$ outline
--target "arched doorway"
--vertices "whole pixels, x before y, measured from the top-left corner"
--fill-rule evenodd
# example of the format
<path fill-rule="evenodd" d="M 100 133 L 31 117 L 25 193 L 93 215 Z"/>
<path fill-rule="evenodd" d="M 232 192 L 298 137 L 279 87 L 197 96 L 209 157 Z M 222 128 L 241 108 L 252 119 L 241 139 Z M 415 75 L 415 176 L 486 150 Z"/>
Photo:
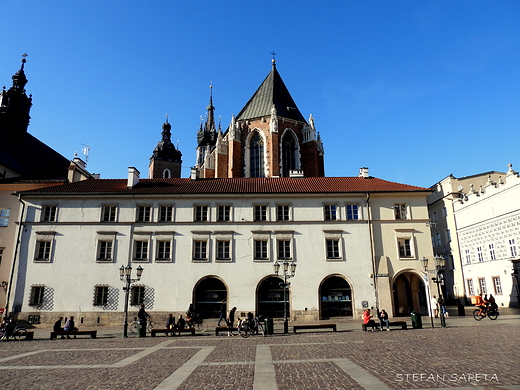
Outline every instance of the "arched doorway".
<path fill-rule="evenodd" d="M 227 289 L 224 283 L 218 278 L 213 276 L 209 276 L 199 281 L 199 282 L 194 289 L 194 307 L 196 312 L 204 318 L 219 318 L 222 300 L 227 299 Z"/>
<path fill-rule="evenodd" d="M 281 278 L 275 277 L 268 277 L 259 284 L 257 292 L 257 315 L 261 315 L 276 318 L 283 318 L 284 314 L 284 291 L 281 285 L 283 282 Z M 290 317 L 290 289 L 287 290 L 287 309 L 288 317 Z"/>
<path fill-rule="evenodd" d="M 396 277 L 393 283 L 394 316 L 408 316 L 413 310 L 420 312 L 426 316 L 428 312 L 427 305 L 427 295 L 423 279 L 413 272 L 403 272 Z"/>
<path fill-rule="evenodd" d="M 352 306 L 352 291 L 349 283 L 342 276 L 330 276 L 323 280 L 319 289 L 320 303 L 320 317 L 323 319 L 327 319 L 332 317 L 351 316 L 353 315 Z"/>

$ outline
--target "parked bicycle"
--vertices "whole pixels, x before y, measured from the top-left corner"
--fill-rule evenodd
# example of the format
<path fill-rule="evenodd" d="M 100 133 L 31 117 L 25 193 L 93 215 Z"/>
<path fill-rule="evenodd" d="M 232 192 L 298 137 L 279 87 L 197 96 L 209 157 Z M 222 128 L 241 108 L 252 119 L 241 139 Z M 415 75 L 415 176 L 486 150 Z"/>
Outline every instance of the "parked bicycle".
<path fill-rule="evenodd" d="M 158 327 L 158 323 L 151 320 L 151 318 L 148 318 L 147 321 L 146 329 L 148 333 L 151 333 L 151 330 Z M 138 323 L 139 325 L 139 320 L 136 320 L 131 323 L 130 324 L 129 326 L 131 333 L 137 333 Z"/>
<path fill-rule="evenodd" d="M 251 321 L 246 319 L 241 322 L 238 328 L 238 331 L 241 337 L 247 338 L 252 334 L 260 334 L 264 336 L 266 335 L 264 327 L 260 322 L 258 318 L 254 318 Z"/>
<path fill-rule="evenodd" d="M 26 329 L 26 328 L 16 326 L 12 332 L 12 333 L 8 335 L 8 331 L 5 329 L 0 330 L 0 340 L 3 341 L 7 341 L 11 339 L 19 341 L 28 339 L 27 338 L 28 333 Z"/>
<path fill-rule="evenodd" d="M 473 312 L 473 316 L 475 320 L 480 321 L 485 317 L 487 316 L 488 318 L 492 320 L 496 320 L 498 318 L 499 314 L 498 308 L 494 308 L 490 307 L 482 310 L 482 313 L 478 313 L 481 311 L 479 309 L 475 309 Z"/>
<path fill-rule="evenodd" d="M 208 326 L 207 327 L 207 323 L 203 320 L 201 316 L 197 314 L 195 314 L 195 316 L 186 320 L 186 327 L 189 328 L 195 328 L 196 330 L 197 331 L 202 333 L 206 331 Z"/>

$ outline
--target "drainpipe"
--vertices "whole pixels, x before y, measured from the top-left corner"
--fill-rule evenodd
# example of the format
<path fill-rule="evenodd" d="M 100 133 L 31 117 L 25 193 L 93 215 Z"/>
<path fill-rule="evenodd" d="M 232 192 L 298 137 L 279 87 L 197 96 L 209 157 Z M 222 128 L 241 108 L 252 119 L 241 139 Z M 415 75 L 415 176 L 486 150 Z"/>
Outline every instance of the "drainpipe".
<path fill-rule="evenodd" d="M 368 220 L 370 240 L 371 258 L 373 272 L 372 270 L 372 277 L 374 289 L 374 296 L 376 304 L 376 312 L 379 313 L 379 300 L 378 296 L 377 277 L 377 270 L 375 260 L 375 254 L 373 234 L 373 230 L 371 214 L 370 199 L 370 194 L 368 191 L 366 195 L 366 200 Z"/>
<path fill-rule="evenodd" d="M 12 286 L 15 272 L 16 268 L 16 261 L 18 257 L 18 253 L 20 244 L 20 239 L 22 232 L 23 226 L 23 222 L 24 218 L 23 218 L 26 206 L 25 202 L 21 198 L 21 194 L 18 194 L 18 198 L 22 205 L 22 208 L 20 214 L 20 219 L 18 232 L 16 242 L 15 250 L 13 258 L 9 281 L 6 299 L 5 316 L 9 315 L 9 306 Z"/>

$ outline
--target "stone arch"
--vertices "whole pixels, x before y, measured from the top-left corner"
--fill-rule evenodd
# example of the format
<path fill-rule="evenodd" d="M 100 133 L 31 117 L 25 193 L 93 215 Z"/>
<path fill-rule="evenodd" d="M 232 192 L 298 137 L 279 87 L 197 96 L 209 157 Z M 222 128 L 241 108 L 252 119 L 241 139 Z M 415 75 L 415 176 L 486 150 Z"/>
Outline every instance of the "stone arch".
<path fill-rule="evenodd" d="M 415 270 L 411 269 L 407 269 L 399 272 L 393 276 L 392 283 L 393 315 L 396 316 L 407 316 L 413 311 L 417 311 L 427 315 L 428 299 L 426 285 L 422 274 Z"/>
<path fill-rule="evenodd" d="M 258 283 L 256 291 L 256 311 L 258 315 L 268 316 L 274 318 L 283 318 L 284 314 L 284 304 L 283 293 L 284 295 L 283 287 L 279 286 L 284 282 L 282 278 L 272 275 L 271 275 L 264 278 Z M 288 294 L 287 301 L 287 308 L 288 318 L 290 318 L 291 298 L 291 289 L 289 286 L 287 293 Z"/>
<path fill-rule="evenodd" d="M 204 318 L 219 318 L 221 304 L 224 299 L 228 300 L 228 286 L 220 277 L 213 275 L 209 275 L 200 279 L 195 285 L 193 289 L 192 301 L 196 312 Z"/>
<path fill-rule="evenodd" d="M 319 303 L 319 313 L 320 319 L 327 319 L 333 317 L 353 316 L 353 293 L 352 286 L 346 277 L 340 274 L 332 274 L 325 277 L 321 282 L 318 289 Z"/>

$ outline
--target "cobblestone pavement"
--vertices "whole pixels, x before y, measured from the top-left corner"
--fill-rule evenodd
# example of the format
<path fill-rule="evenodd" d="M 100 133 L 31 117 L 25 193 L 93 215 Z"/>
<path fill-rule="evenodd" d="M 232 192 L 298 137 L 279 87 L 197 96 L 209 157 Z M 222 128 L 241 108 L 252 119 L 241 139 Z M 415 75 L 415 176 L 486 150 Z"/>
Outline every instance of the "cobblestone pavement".
<path fill-rule="evenodd" d="M 306 390 L 327 389 L 435 389 L 454 387 L 468 389 L 520 389 L 520 316 L 503 317 L 496 321 L 485 320 L 478 323 L 471 319 L 449 319 L 448 328 L 395 330 L 388 332 L 362 332 L 357 321 L 340 324 L 338 332 L 324 331 L 307 331 L 295 334 L 276 334 L 268 337 L 254 336 L 246 339 L 239 337 L 215 336 L 210 333 L 194 336 L 186 335 L 171 337 L 121 338 L 118 330 L 98 329 L 98 339 L 85 338 L 48 340 L 49 330 L 38 330 L 33 341 L 13 341 L 0 343 L 0 381 L 5 389 L 181 389 L 185 390 L 198 389 Z"/>

